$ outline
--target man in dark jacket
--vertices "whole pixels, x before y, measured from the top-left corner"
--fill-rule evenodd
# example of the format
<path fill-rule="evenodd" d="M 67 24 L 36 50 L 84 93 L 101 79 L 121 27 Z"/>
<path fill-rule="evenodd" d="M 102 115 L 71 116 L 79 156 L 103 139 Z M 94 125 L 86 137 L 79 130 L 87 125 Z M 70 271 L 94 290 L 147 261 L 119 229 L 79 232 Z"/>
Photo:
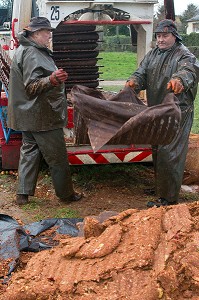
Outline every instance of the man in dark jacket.
<path fill-rule="evenodd" d="M 127 81 L 126 86 L 129 86 L 137 92 L 141 90 L 146 90 L 148 106 L 153 106 L 161 103 L 167 93 L 172 91 L 178 99 L 181 112 L 181 124 L 180 131 L 171 143 L 165 146 L 155 145 L 152 148 L 153 159 L 155 172 L 156 194 L 160 197 L 155 201 L 151 201 L 147 203 L 148 207 L 169 205 L 178 203 L 179 194 L 182 181 L 188 147 L 188 140 L 193 121 L 194 101 L 197 91 L 199 72 L 199 64 L 196 58 L 181 42 L 181 38 L 178 33 L 175 25 L 172 20 L 162 20 L 157 26 L 155 30 L 155 34 L 157 46 L 146 54 L 138 69 L 132 75 Z"/>
<path fill-rule="evenodd" d="M 67 202 L 80 200 L 82 196 L 74 191 L 69 166 L 63 130 L 67 122 L 67 104 L 64 87 L 64 81 L 67 80 L 68 74 L 62 69 L 57 69 L 52 57 L 52 53 L 48 48 L 53 29 L 50 24 L 49 20 L 44 17 L 35 17 L 31 19 L 29 24 L 19 36 L 19 41 L 20 45 L 17 49 L 11 65 L 9 90 L 8 113 L 8 127 L 18 131 L 22 131 L 22 146 L 20 152 L 20 158 L 18 171 L 19 177 L 16 202 L 20 205 L 28 203 L 28 195 L 34 196 L 39 170 L 40 163 L 42 156 L 49 166 L 56 194 L 61 200 Z"/>

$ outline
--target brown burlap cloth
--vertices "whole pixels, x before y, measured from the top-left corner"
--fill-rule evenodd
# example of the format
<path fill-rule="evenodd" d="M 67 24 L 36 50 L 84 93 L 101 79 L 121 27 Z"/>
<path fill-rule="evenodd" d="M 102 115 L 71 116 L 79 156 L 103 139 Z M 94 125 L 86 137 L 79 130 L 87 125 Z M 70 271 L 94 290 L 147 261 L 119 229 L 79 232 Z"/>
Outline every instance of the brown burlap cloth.
<path fill-rule="evenodd" d="M 139 99 L 134 91 L 130 87 L 126 87 L 116 94 L 107 99 L 101 91 L 83 86 L 79 85 L 75 85 L 71 91 L 71 100 L 74 105 L 75 109 L 81 116 L 87 128 L 91 145 L 94 152 L 98 151 L 103 146 L 108 143 L 114 145 L 148 144 L 155 145 L 165 145 L 171 143 L 179 129 L 181 117 L 181 112 L 178 105 L 178 100 L 173 93 L 168 93 L 161 104 L 152 107 L 148 107 Z"/>

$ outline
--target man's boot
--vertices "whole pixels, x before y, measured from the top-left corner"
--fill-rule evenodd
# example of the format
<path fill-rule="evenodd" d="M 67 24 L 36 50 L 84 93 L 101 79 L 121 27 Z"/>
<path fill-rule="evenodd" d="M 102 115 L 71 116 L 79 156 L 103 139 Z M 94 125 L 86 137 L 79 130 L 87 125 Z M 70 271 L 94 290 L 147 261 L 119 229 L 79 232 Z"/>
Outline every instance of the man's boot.
<path fill-rule="evenodd" d="M 28 203 L 28 195 L 24 194 L 17 194 L 16 197 L 16 203 L 19 205 L 23 205 Z"/>
<path fill-rule="evenodd" d="M 72 195 L 64 199 L 60 199 L 62 198 L 59 199 L 63 202 L 69 203 L 72 202 L 76 202 L 82 199 L 83 195 L 82 193 L 74 192 Z"/>

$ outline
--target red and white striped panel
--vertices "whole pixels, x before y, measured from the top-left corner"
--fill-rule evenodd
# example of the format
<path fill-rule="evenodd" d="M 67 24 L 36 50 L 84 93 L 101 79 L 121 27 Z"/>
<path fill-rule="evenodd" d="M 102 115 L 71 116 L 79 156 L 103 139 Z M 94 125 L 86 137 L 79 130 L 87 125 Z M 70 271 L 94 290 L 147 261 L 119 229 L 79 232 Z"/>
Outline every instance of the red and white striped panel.
<path fill-rule="evenodd" d="M 68 152 L 69 163 L 72 165 L 94 164 L 104 164 L 123 163 L 144 162 L 152 162 L 152 157 L 151 150 L 145 150 L 143 151 L 135 151 L 113 152 L 93 153 L 87 152 L 89 153 L 72 153 Z"/>

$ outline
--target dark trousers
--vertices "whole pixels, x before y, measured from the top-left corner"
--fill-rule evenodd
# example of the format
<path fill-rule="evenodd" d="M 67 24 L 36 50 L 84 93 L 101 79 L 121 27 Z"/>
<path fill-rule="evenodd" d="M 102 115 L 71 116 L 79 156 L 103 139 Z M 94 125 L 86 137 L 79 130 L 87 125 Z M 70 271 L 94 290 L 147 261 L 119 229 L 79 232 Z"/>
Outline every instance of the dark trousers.
<path fill-rule="evenodd" d="M 181 126 L 180 130 L 177 135 L 174 139 L 169 145 L 163 146 L 153 146 L 152 151 L 155 175 L 156 194 L 161 197 L 164 198 L 170 202 L 178 201 L 181 186 L 185 167 L 186 157 L 188 149 L 189 134 L 191 130 L 193 119 L 193 109 L 189 109 L 182 113 L 182 119 Z"/>
<path fill-rule="evenodd" d="M 18 170 L 19 177 L 18 184 L 17 194 L 25 194 L 33 196 L 35 191 L 41 161 L 42 157 L 44 158 L 49 167 L 49 168 L 56 194 L 59 198 L 64 199 L 72 195 L 74 191 L 72 181 L 65 142 L 64 137 L 63 128 L 54 130 L 37 132 L 22 132 L 22 145 L 20 151 L 20 158 Z"/>

